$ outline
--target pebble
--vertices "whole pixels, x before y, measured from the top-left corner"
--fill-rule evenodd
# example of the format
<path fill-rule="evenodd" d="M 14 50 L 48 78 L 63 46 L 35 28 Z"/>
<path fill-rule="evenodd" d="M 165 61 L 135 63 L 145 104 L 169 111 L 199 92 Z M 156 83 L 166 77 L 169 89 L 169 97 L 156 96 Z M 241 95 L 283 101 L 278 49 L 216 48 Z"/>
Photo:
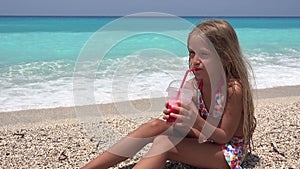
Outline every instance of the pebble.
<path fill-rule="evenodd" d="M 0 153 L 1 168 L 11 169 L 16 168 L 79 168 L 94 158 L 118 140 L 133 130 L 142 123 L 152 119 L 151 115 L 148 117 L 133 117 L 129 120 L 126 118 L 120 118 L 117 116 L 111 116 L 101 121 L 88 125 L 84 125 L 79 119 L 68 119 L 19 125 L 0 127 Z M 256 105 L 257 128 L 253 136 L 254 149 L 247 157 L 242 166 L 247 169 L 254 168 L 296 168 L 300 166 L 300 148 L 299 144 L 300 132 L 300 99 L 283 103 L 277 102 L 264 103 Z M 123 169 L 132 168 L 144 152 L 140 152 L 138 155 L 110 168 L 121 168 Z M 165 164 L 165 169 L 197 169 L 188 165 L 169 161 Z M 96 129 L 98 132 L 91 132 Z"/>

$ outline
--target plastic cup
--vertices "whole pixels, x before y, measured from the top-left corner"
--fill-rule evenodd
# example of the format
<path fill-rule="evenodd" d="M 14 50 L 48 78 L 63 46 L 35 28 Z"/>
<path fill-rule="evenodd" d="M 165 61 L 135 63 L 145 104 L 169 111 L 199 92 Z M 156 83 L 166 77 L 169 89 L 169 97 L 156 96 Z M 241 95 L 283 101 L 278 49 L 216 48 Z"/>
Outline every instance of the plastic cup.
<path fill-rule="evenodd" d="M 193 95 L 193 91 L 190 89 L 186 88 L 178 89 L 180 88 L 172 87 L 168 87 L 167 91 L 168 93 L 168 102 L 167 106 L 171 113 L 179 114 L 179 111 L 172 108 L 172 106 L 181 106 L 177 104 L 180 102 L 184 104 L 189 104 L 191 102 Z M 176 121 L 176 118 L 174 117 L 169 116 L 169 119 L 168 117 L 167 122 L 171 122 L 172 123 Z M 180 93 L 178 95 L 179 89 L 180 91 Z"/>

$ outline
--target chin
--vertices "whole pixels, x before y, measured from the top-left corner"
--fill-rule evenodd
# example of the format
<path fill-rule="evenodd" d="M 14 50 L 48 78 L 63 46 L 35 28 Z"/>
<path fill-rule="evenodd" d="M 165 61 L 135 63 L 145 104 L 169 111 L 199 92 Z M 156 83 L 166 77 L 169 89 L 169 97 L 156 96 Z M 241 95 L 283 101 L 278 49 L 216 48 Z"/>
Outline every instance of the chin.
<path fill-rule="evenodd" d="M 204 77 L 200 76 L 195 75 L 195 78 L 198 79 L 204 79 L 202 78 Z"/>
<path fill-rule="evenodd" d="M 194 75 L 197 79 L 202 78 L 203 78 L 202 74 L 199 72 L 194 72 Z"/>

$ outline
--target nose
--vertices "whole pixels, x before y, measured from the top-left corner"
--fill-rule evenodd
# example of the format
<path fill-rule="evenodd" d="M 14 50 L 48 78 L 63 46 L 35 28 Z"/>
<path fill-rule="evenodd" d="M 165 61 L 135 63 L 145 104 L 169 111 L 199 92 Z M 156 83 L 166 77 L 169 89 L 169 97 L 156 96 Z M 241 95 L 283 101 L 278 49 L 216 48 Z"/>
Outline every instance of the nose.
<path fill-rule="evenodd" d="M 196 55 L 190 59 L 191 64 L 195 67 L 200 67 L 198 66 L 202 63 L 200 57 Z"/>

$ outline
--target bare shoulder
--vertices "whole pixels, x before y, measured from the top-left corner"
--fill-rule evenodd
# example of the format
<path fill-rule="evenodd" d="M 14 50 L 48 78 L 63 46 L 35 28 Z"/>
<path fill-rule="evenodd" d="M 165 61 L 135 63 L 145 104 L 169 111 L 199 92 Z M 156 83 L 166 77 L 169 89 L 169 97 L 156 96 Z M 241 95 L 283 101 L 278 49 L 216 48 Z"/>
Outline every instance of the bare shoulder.
<path fill-rule="evenodd" d="M 243 93 L 242 84 L 236 79 L 232 79 L 230 80 L 229 80 L 228 84 L 228 88 L 227 93 L 228 91 L 228 96 L 234 96 L 240 98 L 241 98 Z"/>

